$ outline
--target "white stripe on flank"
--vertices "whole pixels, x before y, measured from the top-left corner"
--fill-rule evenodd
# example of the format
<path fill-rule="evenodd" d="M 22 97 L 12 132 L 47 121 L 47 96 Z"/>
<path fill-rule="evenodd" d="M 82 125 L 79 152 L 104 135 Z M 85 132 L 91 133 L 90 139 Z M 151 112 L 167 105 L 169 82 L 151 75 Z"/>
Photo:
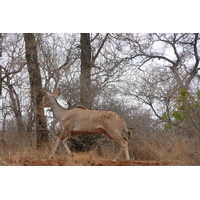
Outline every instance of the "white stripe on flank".
<path fill-rule="evenodd" d="M 84 115 L 84 113 L 83 115 L 84 111 L 82 111 L 80 116 L 79 119 L 79 124 L 80 124 L 82 116 Z"/>
<path fill-rule="evenodd" d="M 108 117 L 107 115 L 108 119 L 108 122 L 107 123 L 109 127 L 109 122 L 111 118 L 110 119 L 109 114 L 110 112 L 108 110 Z"/>
<path fill-rule="evenodd" d="M 116 125 L 117 127 L 118 116 L 117 114 L 116 117 Z"/>
<path fill-rule="evenodd" d="M 95 111 L 96 110 L 94 110 L 91 115 L 90 118 L 90 124 L 92 124 L 92 117 Z"/>
<path fill-rule="evenodd" d="M 99 115 L 98 122 L 99 127 L 101 124 L 100 123 L 101 117 L 103 113 L 102 113 Z"/>

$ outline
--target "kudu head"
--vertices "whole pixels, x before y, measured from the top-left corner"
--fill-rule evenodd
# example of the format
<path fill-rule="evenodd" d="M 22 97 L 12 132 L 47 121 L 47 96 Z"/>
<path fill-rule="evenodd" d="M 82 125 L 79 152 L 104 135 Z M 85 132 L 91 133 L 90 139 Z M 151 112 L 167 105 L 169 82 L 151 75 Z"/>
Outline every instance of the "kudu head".
<path fill-rule="evenodd" d="M 37 89 L 37 91 L 42 97 L 43 95 L 43 99 L 40 105 L 42 107 L 51 107 L 51 103 L 60 95 L 60 89 L 56 89 L 53 93 L 46 92 L 45 90 L 41 89 Z"/>

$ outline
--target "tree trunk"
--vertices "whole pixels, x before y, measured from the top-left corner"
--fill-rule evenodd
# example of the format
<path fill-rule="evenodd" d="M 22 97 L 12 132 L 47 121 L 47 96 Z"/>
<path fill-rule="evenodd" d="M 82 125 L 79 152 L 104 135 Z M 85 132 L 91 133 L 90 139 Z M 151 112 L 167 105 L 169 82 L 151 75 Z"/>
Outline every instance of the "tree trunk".
<path fill-rule="evenodd" d="M 48 142 L 48 132 L 46 123 L 46 119 L 44 115 L 44 110 L 40 106 L 40 104 L 42 100 L 42 96 L 37 93 L 35 89 L 42 88 L 42 84 L 40 70 L 38 62 L 37 53 L 37 43 L 35 40 L 34 34 L 32 33 L 24 33 L 25 46 L 26 52 L 26 58 L 29 75 L 30 84 L 31 90 L 31 100 L 33 104 L 35 119 L 35 123 L 36 129 L 35 127 L 36 133 L 37 147 L 39 148 L 41 147 L 43 142 Z"/>
<path fill-rule="evenodd" d="M 81 45 L 81 66 L 80 85 L 80 100 L 81 104 L 89 109 L 91 109 L 92 105 L 92 100 L 91 81 L 91 71 L 92 67 L 91 56 L 91 49 L 90 38 L 90 34 L 88 33 L 81 33 L 80 43 Z"/>

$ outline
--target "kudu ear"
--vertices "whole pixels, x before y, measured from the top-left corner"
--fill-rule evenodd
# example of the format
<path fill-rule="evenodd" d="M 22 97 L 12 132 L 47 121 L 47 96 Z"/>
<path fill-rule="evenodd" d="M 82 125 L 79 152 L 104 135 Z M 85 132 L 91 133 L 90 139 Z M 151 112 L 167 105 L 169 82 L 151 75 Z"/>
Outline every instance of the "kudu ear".
<path fill-rule="evenodd" d="M 36 89 L 36 90 L 40 95 L 45 96 L 47 95 L 45 91 L 42 89 Z"/>
<path fill-rule="evenodd" d="M 56 99 L 60 94 L 60 89 L 59 88 L 57 89 L 53 92 L 53 95 Z"/>

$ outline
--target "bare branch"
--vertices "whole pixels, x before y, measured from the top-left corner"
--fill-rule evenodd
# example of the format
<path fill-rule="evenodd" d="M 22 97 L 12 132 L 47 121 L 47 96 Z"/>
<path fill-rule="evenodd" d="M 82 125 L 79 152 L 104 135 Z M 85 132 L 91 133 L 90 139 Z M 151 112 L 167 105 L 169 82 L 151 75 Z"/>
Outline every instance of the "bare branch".
<path fill-rule="evenodd" d="M 197 47 L 198 35 L 200 34 L 196 33 L 194 34 L 195 36 L 193 44 L 194 51 L 195 63 L 192 70 L 191 71 L 187 80 L 186 81 L 186 85 L 185 83 L 186 88 L 188 88 L 191 81 L 196 75 L 197 74 L 199 69 L 198 70 L 199 62 L 199 57 Z"/>
<path fill-rule="evenodd" d="M 95 55 L 92 59 L 92 60 L 93 65 L 100 52 L 103 47 L 105 42 L 107 39 L 109 35 L 108 33 L 107 33 L 100 46 Z"/>
<path fill-rule="evenodd" d="M 90 40 L 90 44 L 91 43 L 101 34 L 99 33 L 97 33 L 94 37 L 94 38 Z"/>

